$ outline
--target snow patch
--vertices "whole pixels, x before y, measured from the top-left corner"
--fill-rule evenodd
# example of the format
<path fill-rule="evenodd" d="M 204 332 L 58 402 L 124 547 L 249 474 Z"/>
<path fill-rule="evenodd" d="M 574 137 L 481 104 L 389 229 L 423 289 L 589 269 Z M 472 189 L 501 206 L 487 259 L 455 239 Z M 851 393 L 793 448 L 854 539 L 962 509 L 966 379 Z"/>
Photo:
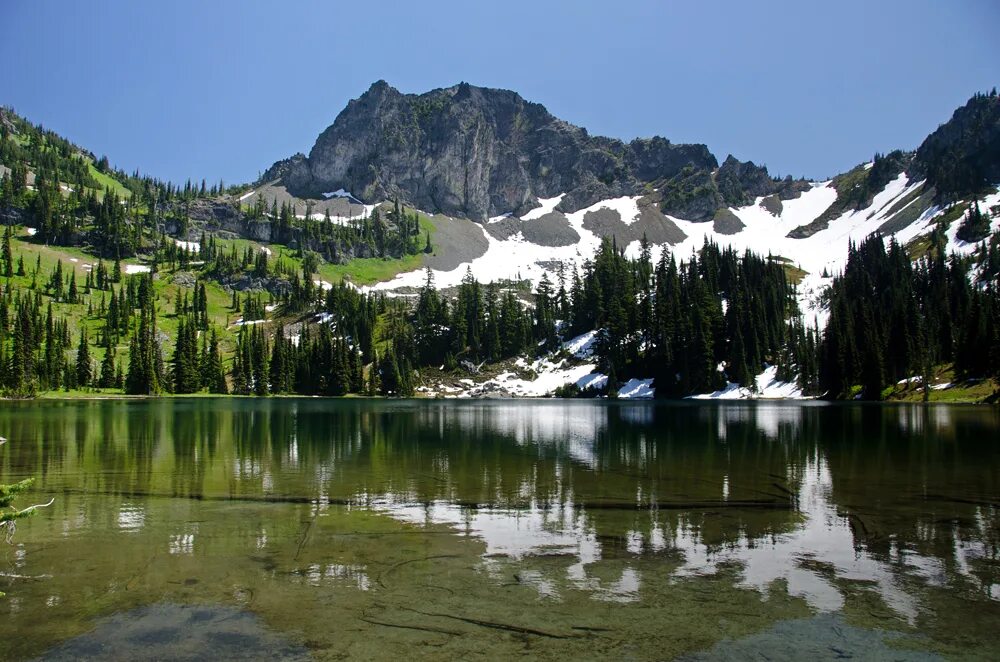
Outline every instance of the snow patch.
<path fill-rule="evenodd" d="M 593 372 L 577 380 L 576 386 L 582 390 L 590 389 L 599 390 L 606 388 L 608 376 L 598 372 Z"/>
<path fill-rule="evenodd" d="M 624 224 L 630 225 L 638 219 L 640 212 L 638 205 L 639 197 L 631 196 L 625 196 L 600 202 L 587 209 L 590 211 L 595 211 L 599 209 L 609 209 L 617 212 Z"/>
<path fill-rule="evenodd" d="M 246 199 L 252 196 L 257 192 L 253 190 L 249 191 L 249 192 L 244 194 L 238 198 L 238 201 L 241 202 Z"/>
<path fill-rule="evenodd" d="M 558 388 L 567 384 L 575 383 L 593 372 L 595 366 L 591 364 L 567 366 L 565 361 L 553 363 L 545 359 L 540 359 L 534 363 L 532 367 L 537 375 L 534 379 L 522 379 L 512 372 L 503 373 L 469 390 L 468 395 L 478 395 L 498 391 L 521 397 L 537 397 L 549 395 Z"/>
<path fill-rule="evenodd" d="M 583 359 L 591 358 L 593 354 L 597 331 L 593 330 L 580 335 L 567 341 L 562 344 L 562 348 L 578 358 Z"/>
<path fill-rule="evenodd" d="M 324 198 L 328 199 L 335 198 L 346 198 L 355 200 L 359 200 L 349 192 L 342 188 L 335 191 L 323 193 Z"/>
<path fill-rule="evenodd" d="M 123 266 L 123 270 L 125 274 L 149 273 L 151 271 L 151 267 L 147 265 L 133 264 L 127 264 Z"/>
<path fill-rule="evenodd" d="M 338 214 L 330 216 L 330 222 L 336 224 L 344 226 L 351 222 L 361 220 L 369 217 L 378 204 L 361 204 L 362 209 L 361 213 L 346 216 Z M 326 212 L 313 212 L 310 216 L 311 220 L 322 221 L 326 219 Z M 306 215 L 297 213 L 296 218 L 304 220 Z"/>
<path fill-rule="evenodd" d="M 795 382 L 782 382 L 777 379 L 777 366 L 769 366 L 755 378 L 756 389 L 752 390 L 735 383 L 727 383 L 726 388 L 710 393 L 689 396 L 690 399 L 713 400 L 754 399 L 808 399 Z"/>
<path fill-rule="evenodd" d="M 655 394 L 655 390 L 652 386 L 653 379 L 633 379 L 629 380 L 626 384 L 619 389 L 618 396 L 621 399 L 649 399 L 653 398 Z"/>
<path fill-rule="evenodd" d="M 200 251 L 200 242 L 191 242 L 180 240 L 175 238 L 174 241 L 177 246 L 181 249 L 192 253 Z"/>
<path fill-rule="evenodd" d="M 957 233 L 967 215 L 963 213 L 960 217 L 951 223 L 946 233 L 948 240 L 948 252 L 966 256 L 972 253 L 980 246 L 982 242 L 965 242 L 957 237 Z M 991 207 L 1000 204 L 1000 191 L 997 191 L 979 201 L 979 209 L 988 216 Z M 991 233 L 1000 229 L 1000 216 L 991 220 L 989 227 Z"/>
<path fill-rule="evenodd" d="M 565 195 L 565 192 L 555 197 L 545 199 L 539 198 L 538 202 L 540 206 L 531 210 L 522 216 L 520 220 L 534 220 L 554 211 Z"/>
<path fill-rule="evenodd" d="M 820 329 L 824 329 L 829 318 L 829 310 L 824 300 L 824 295 L 833 281 L 833 276 L 823 277 L 821 273 L 808 273 L 797 286 L 798 303 L 804 325 L 808 327 L 816 326 Z"/>

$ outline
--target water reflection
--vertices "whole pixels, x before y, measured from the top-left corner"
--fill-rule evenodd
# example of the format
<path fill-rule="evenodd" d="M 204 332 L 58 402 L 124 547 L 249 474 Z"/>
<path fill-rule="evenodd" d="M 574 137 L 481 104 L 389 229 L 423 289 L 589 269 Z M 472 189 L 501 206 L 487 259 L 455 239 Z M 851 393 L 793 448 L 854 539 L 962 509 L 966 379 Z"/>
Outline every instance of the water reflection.
<path fill-rule="evenodd" d="M 227 558 L 233 545 L 288 585 L 369 593 L 386 592 L 385 572 L 397 562 L 376 555 L 357 557 L 365 547 L 350 540 L 359 515 L 431 532 L 441 530 L 477 546 L 475 571 L 494 588 L 526 588 L 540 601 L 646 604 L 677 583 L 711 579 L 767 597 L 777 592 L 802 601 L 814 612 L 848 612 L 861 598 L 875 600 L 866 610 L 918 627 L 934 616 L 933 600 L 961 598 L 1000 614 L 1000 516 L 1000 450 L 995 445 L 1000 416 L 994 408 L 789 405 L 780 403 L 682 404 L 558 402 L 377 402 L 297 400 L 44 403 L 0 408 L 0 428 L 12 441 L 0 457 L 0 480 L 37 475 L 39 491 L 64 495 L 62 507 L 48 513 L 66 540 L 98 531 L 107 536 L 150 537 L 150 553 L 183 559 Z M 257 509 L 226 525 L 200 514 L 161 511 L 176 500 L 219 504 L 228 513 L 262 504 L 286 504 L 302 510 L 284 525 Z M 311 549 L 319 518 L 345 519 L 338 558 Z M 13 566 L 27 573 L 23 550 Z M 25 605 L 15 599 L 7 604 L 12 613 Z M 246 590 L 227 585 L 227 595 Z"/>

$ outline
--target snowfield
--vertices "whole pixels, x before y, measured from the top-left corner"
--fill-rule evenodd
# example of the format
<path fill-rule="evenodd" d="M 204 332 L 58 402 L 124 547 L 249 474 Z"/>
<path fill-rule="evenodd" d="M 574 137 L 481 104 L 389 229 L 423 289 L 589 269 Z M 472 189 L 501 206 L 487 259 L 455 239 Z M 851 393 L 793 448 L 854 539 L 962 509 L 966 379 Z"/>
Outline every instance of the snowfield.
<path fill-rule="evenodd" d="M 479 282 L 526 279 L 537 283 L 545 274 L 555 283 L 557 278 L 557 270 L 551 265 L 562 262 L 567 268 L 582 268 L 583 263 L 596 255 L 601 242 L 600 237 L 582 226 L 586 213 L 621 204 L 613 201 L 602 201 L 582 210 L 566 215 L 569 224 L 581 238 L 578 243 L 566 246 L 543 246 L 526 241 L 521 233 L 500 241 L 479 228 L 488 244 L 485 254 L 450 271 L 433 270 L 435 285 L 439 288 L 458 286 L 469 269 Z M 426 271 L 422 269 L 397 275 L 394 279 L 367 287 L 368 290 L 389 291 L 404 287 L 420 288 L 426 280 Z M 532 220 L 550 212 L 562 197 L 540 200 L 544 205 L 524 215 L 520 220 Z"/>
<path fill-rule="evenodd" d="M 682 261 L 709 240 L 741 252 L 749 250 L 761 255 L 781 256 L 808 273 L 799 287 L 799 303 L 808 324 L 823 327 L 828 315 L 821 302 L 823 291 L 845 266 L 850 242 L 858 243 L 877 230 L 890 216 L 895 206 L 922 186 L 922 181 L 910 182 L 905 174 L 901 174 L 875 196 L 868 208 L 848 211 L 830 221 L 827 227 L 806 238 L 787 237 L 791 231 L 811 223 L 836 201 L 837 193 L 831 181 L 816 183 L 795 199 L 782 201 L 782 210 L 776 217 L 761 206 L 762 197 L 747 206 L 729 210 L 745 225 L 740 231 L 729 235 L 715 232 L 712 221 L 698 223 L 668 216 L 687 236 L 677 245 L 654 245 L 651 252 L 654 261 L 658 260 L 664 248 L 668 248 Z M 434 282 L 439 288 L 458 286 L 468 269 L 479 282 L 527 279 L 537 283 L 544 274 L 555 283 L 557 276 L 556 264 L 562 263 L 567 269 L 578 268 L 595 256 L 601 242 L 597 235 L 583 227 L 584 215 L 605 208 L 616 211 L 625 224 L 635 223 L 639 214 L 638 197 L 623 197 L 600 201 L 585 209 L 566 215 L 569 225 L 580 235 L 580 241 L 573 245 L 551 247 L 530 243 L 520 232 L 501 241 L 480 228 L 488 247 L 484 254 L 449 271 L 434 270 Z M 931 231 L 935 218 L 944 210 L 933 206 L 894 236 L 902 244 Z M 402 288 L 421 288 L 427 273 L 422 269 L 399 274 L 391 280 L 368 286 L 365 290 L 390 291 Z M 537 219 L 554 210 L 564 195 L 539 200 L 540 206 L 523 215 L 520 220 Z M 961 253 L 971 252 L 976 246 L 955 239 L 961 218 L 948 229 L 949 249 Z M 983 211 L 1000 203 L 1000 191 L 980 202 Z M 632 241 L 625 250 L 628 257 L 638 257 L 640 250 L 639 241 Z M 511 215 L 507 214 L 489 219 L 493 223 Z M 1000 228 L 1000 219 L 993 219 L 992 228 Z"/>
<path fill-rule="evenodd" d="M 712 230 L 712 223 L 696 223 L 674 218 L 674 222 L 684 231 L 688 238 L 673 248 L 675 254 L 683 258 L 701 247 L 706 239 L 739 251 L 750 250 L 761 255 L 783 256 L 810 274 L 821 274 L 825 268 L 831 274 L 839 273 L 845 266 L 850 242 L 859 242 L 877 230 L 888 219 L 890 207 L 919 187 L 924 182 L 909 183 L 905 174 L 901 174 L 875 197 L 871 205 L 859 211 L 850 211 L 830 221 L 829 226 L 807 238 L 791 238 L 787 236 L 790 231 L 809 224 L 819 216 L 836 200 L 837 194 L 830 181 L 815 185 L 795 200 L 783 201 L 782 213 L 776 217 L 760 206 L 761 198 L 752 205 L 731 210 L 746 226 L 734 235 L 720 235 Z"/>

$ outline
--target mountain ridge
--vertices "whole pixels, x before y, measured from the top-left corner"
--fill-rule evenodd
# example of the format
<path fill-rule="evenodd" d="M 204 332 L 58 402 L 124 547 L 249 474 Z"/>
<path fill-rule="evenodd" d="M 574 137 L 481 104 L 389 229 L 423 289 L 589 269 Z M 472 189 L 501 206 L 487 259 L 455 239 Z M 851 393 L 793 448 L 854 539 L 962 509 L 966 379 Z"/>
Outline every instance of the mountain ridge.
<path fill-rule="evenodd" d="M 705 144 L 676 144 L 663 137 L 637 138 L 629 142 L 595 135 L 552 115 L 543 105 L 525 100 L 514 91 L 479 87 L 464 83 L 419 94 L 404 94 L 380 80 L 357 99 L 351 100 L 330 126 L 320 134 L 308 155 L 299 154 L 272 164 L 258 183 L 280 179 L 292 194 L 305 198 L 319 198 L 330 190 L 347 189 L 366 201 L 397 198 L 420 208 L 481 221 L 507 213 L 518 215 L 536 206 L 538 200 L 564 194 L 557 211 L 575 212 L 600 200 L 643 193 L 653 183 L 677 177 L 687 168 L 710 175 L 721 166 Z M 676 200 L 663 211 L 709 220 L 726 199 L 745 198 L 749 189 L 765 195 L 802 187 L 790 178 L 774 180 L 764 167 L 729 157 L 723 165 L 729 175 L 725 196 L 714 187 L 700 192 L 694 201 Z"/>

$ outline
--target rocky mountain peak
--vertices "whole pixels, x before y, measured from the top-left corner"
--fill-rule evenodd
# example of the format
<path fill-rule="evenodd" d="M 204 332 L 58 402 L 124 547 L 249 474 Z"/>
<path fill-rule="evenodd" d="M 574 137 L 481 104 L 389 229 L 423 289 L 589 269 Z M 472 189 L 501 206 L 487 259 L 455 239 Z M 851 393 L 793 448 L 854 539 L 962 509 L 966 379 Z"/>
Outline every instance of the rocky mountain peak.
<path fill-rule="evenodd" d="M 417 95 L 403 94 L 381 79 L 346 107 L 317 140 L 307 157 L 279 161 L 263 176 L 266 181 L 280 178 L 292 194 L 311 199 L 342 188 L 367 201 L 396 198 L 422 209 L 479 220 L 509 212 L 523 212 L 537 205 L 537 199 L 565 194 L 559 210 L 572 212 L 602 199 L 639 193 L 646 183 L 674 176 L 685 167 L 713 170 L 718 164 L 705 145 L 677 145 L 661 137 L 627 142 L 587 134 L 586 130 L 552 116 L 542 105 L 527 101 L 513 91 L 479 87 L 466 83 Z"/>

